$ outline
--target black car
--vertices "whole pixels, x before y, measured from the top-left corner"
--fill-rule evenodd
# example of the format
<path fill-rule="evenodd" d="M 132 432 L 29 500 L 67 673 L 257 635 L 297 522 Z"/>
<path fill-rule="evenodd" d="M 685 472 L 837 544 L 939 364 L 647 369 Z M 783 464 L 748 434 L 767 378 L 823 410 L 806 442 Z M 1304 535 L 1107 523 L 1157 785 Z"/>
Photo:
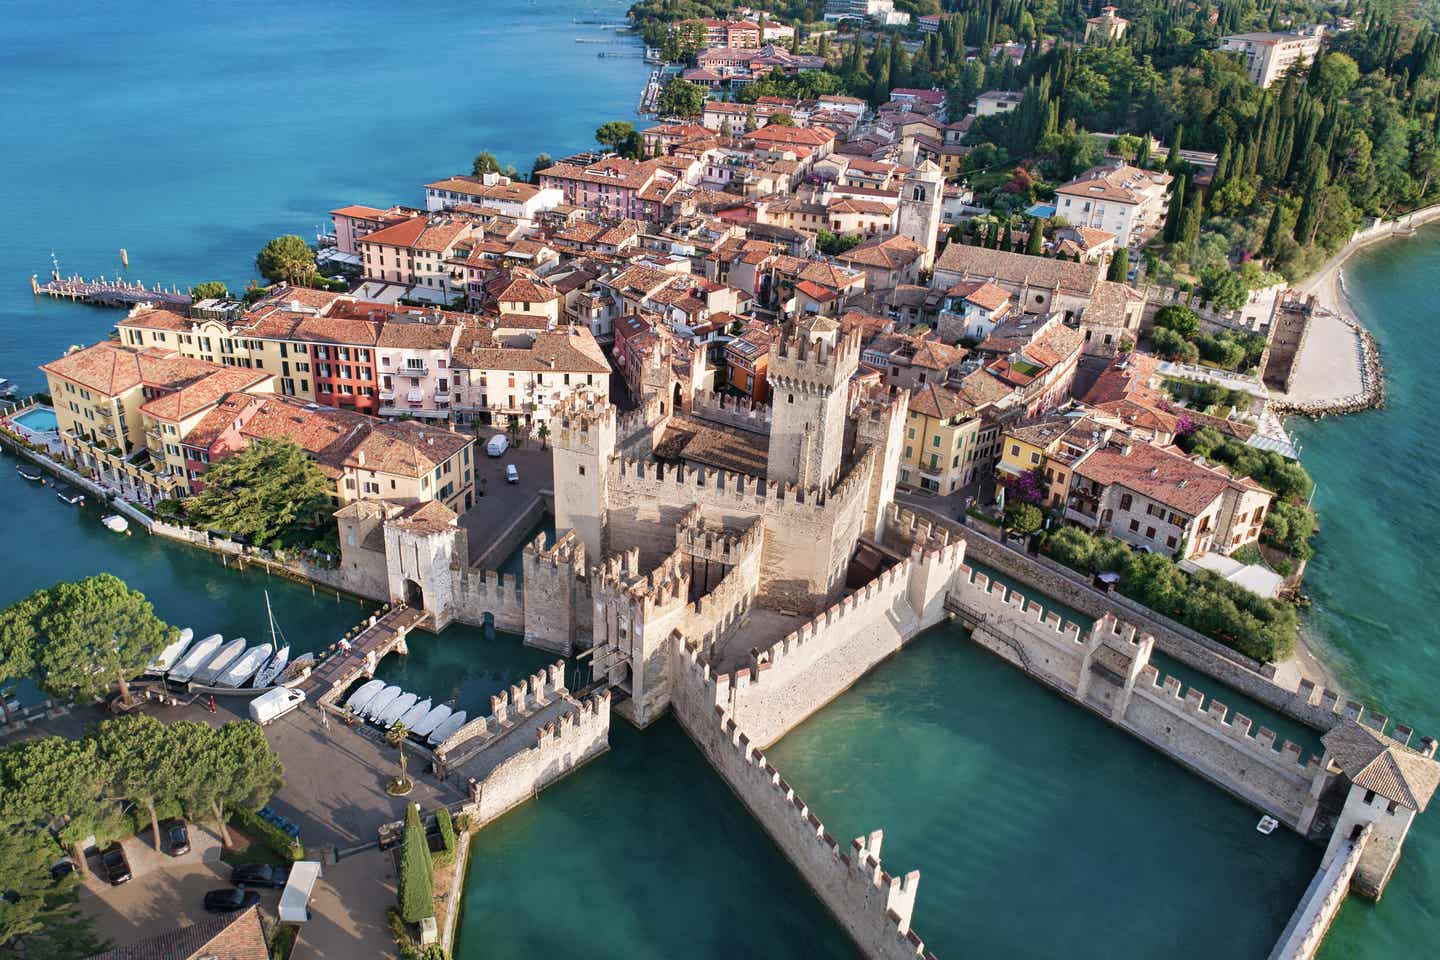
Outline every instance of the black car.
<path fill-rule="evenodd" d="M 289 874 L 289 868 L 267 864 L 244 864 L 233 867 L 231 877 L 232 883 L 249 887 L 278 888 L 287 885 Z"/>
<path fill-rule="evenodd" d="M 112 885 L 118 885 L 129 881 L 132 877 L 130 866 L 122 847 L 118 842 L 110 845 L 102 854 L 102 862 L 107 878 Z"/>
<path fill-rule="evenodd" d="M 214 913 L 231 913 L 250 908 L 260 902 L 260 896 L 256 891 L 239 888 L 229 888 L 220 890 L 213 890 L 206 893 L 204 899 L 204 907 L 206 911 Z"/>
<path fill-rule="evenodd" d="M 173 820 L 164 825 L 164 830 L 169 849 L 170 855 L 177 857 L 189 852 L 191 848 L 186 825 L 182 820 Z"/>

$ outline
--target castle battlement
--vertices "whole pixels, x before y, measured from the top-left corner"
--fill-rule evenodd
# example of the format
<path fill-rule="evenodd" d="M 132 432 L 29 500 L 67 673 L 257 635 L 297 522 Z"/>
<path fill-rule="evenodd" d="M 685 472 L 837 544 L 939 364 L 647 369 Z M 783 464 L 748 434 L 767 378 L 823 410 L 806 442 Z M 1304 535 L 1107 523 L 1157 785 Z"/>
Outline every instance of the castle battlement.
<path fill-rule="evenodd" d="M 584 546 L 573 529 L 559 537 L 553 545 L 547 547 L 548 539 L 547 534 L 543 531 L 532 541 L 524 546 L 523 552 L 532 562 L 545 564 L 552 569 L 563 567 L 578 567 L 583 570 L 585 561 Z"/>
<path fill-rule="evenodd" d="M 554 720 L 541 725 L 536 731 L 536 742 L 537 748 L 560 744 L 572 739 L 599 720 L 608 725 L 609 710 L 611 694 L 606 690 L 589 696 L 578 704 L 578 708 L 564 713 Z"/>
<path fill-rule="evenodd" d="M 435 749 L 436 757 L 442 761 L 458 762 L 482 749 L 557 697 L 563 697 L 568 693 L 564 680 L 564 661 L 560 660 L 490 697 L 490 714 L 469 721 Z M 462 756 L 457 756 L 455 751 L 462 746 L 466 747 Z"/>
<path fill-rule="evenodd" d="M 613 449 L 618 428 L 616 408 L 603 398 L 583 393 L 575 393 L 565 399 L 557 408 L 551 418 L 552 443 L 559 448 L 595 455 Z"/>
<path fill-rule="evenodd" d="M 971 605 L 981 607 L 985 613 L 1004 621 L 1036 624 L 1081 646 L 1085 644 L 1084 634 L 1079 625 L 1072 621 L 1064 620 L 1055 612 L 1046 612 L 1040 604 L 1031 602 L 1017 591 L 1009 591 L 1001 581 L 992 581 L 986 574 L 975 571 L 967 565 L 962 565 L 959 570 L 960 575 L 953 587 L 962 589 L 965 601 Z"/>
<path fill-rule="evenodd" d="M 763 525 L 759 522 L 752 522 L 741 533 L 731 533 L 723 528 L 710 525 L 704 520 L 701 509 L 698 505 L 689 510 L 676 526 L 676 550 L 687 555 L 730 565 L 738 563 L 744 556 L 760 545 L 763 534 Z"/>
<path fill-rule="evenodd" d="M 1253 720 L 1237 712 L 1231 719 L 1228 706 L 1212 698 L 1207 705 L 1202 691 L 1192 688 L 1182 694 L 1183 682 L 1167 674 L 1161 682 L 1158 668 L 1148 663 L 1140 671 L 1136 689 L 1150 692 L 1169 709 L 1205 723 L 1212 724 L 1225 735 L 1250 750 L 1257 756 L 1271 763 L 1284 761 L 1295 765 L 1297 772 L 1309 777 L 1318 770 L 1320 758 L 1313 755 L 1306 759 L 1302 747 L 1285 739 L 1277 749 L 1278 734 L 1263 725 L 1251 736 Z"/>
<path fill-rule="evenodd" d="M 810 394 L 831 392 L 844 386 L 859 363 L 861 348 L 860 328 L 856 327 L 847 333 L 838 333 L 834 346 L 825 337 L 802 327 L 779 339 L 771 348 L 767 377 L 774 392 L 790 391 Z"/>
<path fill-rule="evenodd" d="M 635 434 L 652 429 L 667 416 L 664 400 L 658 396 L 651 396 L 644 400 L 636 409 L 617 414 L 617 436 L 622 445 Z"/>
<path fill-rule="evenodd" d="M 619 479 L 677 486 L 686 486 L 707 491 L 709 498 L 726 498 L 759 511 L 769 504 L 779 508 L 794 507 L 809 509 L 823 508 L 828 498 L 818 489 L 805 490 L 793 484 L 780 484 L 749 475 L 712 467 L 662 464 L 656 461 L 620 457 L 614 461 Z"/>
<path fill-rule="evenodd" d="M 701 391 L 692 399 L 690 414 L 697 418 L 714 422 L 761 435 L 769 435 L 774 411 L 770 405 L 753 403 L 748 397 L 725 394 L 719 394 L 709 391 Z"/>

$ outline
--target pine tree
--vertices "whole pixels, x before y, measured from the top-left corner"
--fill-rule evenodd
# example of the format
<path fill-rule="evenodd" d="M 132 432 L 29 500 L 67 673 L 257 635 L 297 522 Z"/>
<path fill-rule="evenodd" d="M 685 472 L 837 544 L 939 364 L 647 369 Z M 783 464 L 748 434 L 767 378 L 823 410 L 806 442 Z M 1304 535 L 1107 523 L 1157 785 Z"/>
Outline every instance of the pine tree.
<path fill-rule="evenodd" d="M 398 882 L 398 898 L 401 917 L 407 923 L 418 923 L 423 919 L 434 915 L 433 866 L 424 830 L 419 817 L 419 805 L 412 802 L 407 809 L 402 845 L 401 861 Z"/>

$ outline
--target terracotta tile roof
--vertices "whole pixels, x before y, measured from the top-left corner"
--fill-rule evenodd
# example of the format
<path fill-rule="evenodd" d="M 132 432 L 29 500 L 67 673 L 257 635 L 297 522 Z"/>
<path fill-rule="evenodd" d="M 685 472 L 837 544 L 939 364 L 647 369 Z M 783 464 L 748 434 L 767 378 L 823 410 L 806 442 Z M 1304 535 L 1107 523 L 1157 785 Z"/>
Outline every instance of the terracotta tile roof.
<path fill-rule="evenodd" d="M 356 412 L 312 404 L 290 397 L 276 395 L 266 397 L 262 405 L 240 429 L 240 435 L 247 441 L 266 439 L 291 441 L 309 453 L 326 474 L 333 478 L 339 475 L 349 453 L 368 429 L 372 419 Z"/>
<path fill-rule="evenodd" d="M 517 182 L 485 184 L 481 178 L 463 175 L 459 175 L 424 185 L 428 188 L 464 194 L 470 196 L 524 203 L 539 194 L 539 188 L 530 184 Z"/>
<path fill-rule="evenodd" d="M 1322 737 L 1322 743 L 1352 783 L 1412 810 L 1423 813 L 1440 780 L 1440 764 L 1403 744 L 1353 720 L 1346 719 Z"/>
<path fill-rule="evenodd" d="M 839 294 L 833 289 L 808 280 L 802 280 L 795 285 L 795 291 L 811 299 L 822 303 L 836 298 Z"/>
<path fill-rule="evenodd" d="M 446 350 L 450 349 L 460 328 L 458 324 L 392 320 L 384 324 L 381 331 L 378 347 L 403 348 L 422 350 Z"/>
<path fill-rule="evenodd" d="M 165 308 L 151 307 L 147 308 L 138 308 L 125 318 L 119 321 L 115 326 L 172 331 L 189 331 L 196 323 L 187 314 Z"/>
<path fill-rule="evenodd" d="M 200 960 L 207 957 L 216 960 L 269 960 L 269 952 L 257 905 L 239 913 L 206 918 L 195 924 L 152 937 L 135 944 L 110 950 L 92 956 L 87 960 Z"/>
<path fill-rule="evenodd" d="M 978 407 L 999 402 L 1011 395 L 1014 389 L 982 370 L 977 370 L 963 378 L 960 389 L 961 394 L 971 403 Z"/>
<path fill-rule="evenodd" d="M 414 421 L 371 421 L 367 418 L 369 428 L 352 448 L 343 462 L 347 467 L 411 477 L 419 477 L 431 471 L 474 441 L 472 437 L 456 433 L 447 429 Z"/>
<path fill-rule="evenodd" d="M 380 209 L 362 205 L 350 205 L 330 211 L 331 215 L 345 216 L 360 219 L 376 219 L 385 212 Z"/>
<path fill-rule="evenodd" d="M 1234 482 L 1222 474 L 1194 462 L 1182 455 L 1145 443 L 1133 442 L 1121 447 L 1111 446 L 1096 451 L 1074 468 L 1076 474 L 1103 486 L 1118 485 L 1189 516 L 1199 515 Z"/>
<path fill-rule="evenodd" d="M 183 443 L 200 448 L 206 448 L 228 430 L 235 426 L 241 416 L 264 403 L 266 397 L 246 394 L 230 394 L 221 398 L 211 410 L 195 425 L 182 438 Z"/>
<path fill-rule="evenodd" d="M 851 197 L 841 197 L 830 200 L 826 207 L 829 212 L 840 214 L 850 213 L 889 216 L 894 213 L 895 208 L 889 204 L 880 201 Z"/>
<path fill-rule="evenodd" d="M 460 237 L 473 229 L 473 224 L 457 217 L 435 216 L 420 216 L 371 233 L 359 240 L 360 244 L 373 244 L 435 252 L 448 251 Z"/>
<path fill-rule="evenodd" d="M 1148 171 L 1126 164 L 1096 168 L 1057 188 L 1057 194 L 1131 204 L 1140 203 L 1147 192 L 1166 189 L 1173 179 L 1171 174 L 1159 171 Z"/>
<path fill-rule="evenodd" d="M 614 157 L 583 167 L 564 163 L 560 163 L 539 172 L 539 175 L 565 180 L 574 180 L 597 184 L 617 186 L 638 190 L 650 182 L 661 166 L 654 161 L 637 161 Z"/>
<path fill-rule="evenodd" d="M 947 387 L 931 383 L 927 383 L 912 390 L 908 409 L 938 420 L 947 421 L 956 417 L 970 417 L 976 414 L 975 406 L 960 392 Z"/>
<path fill-rule="evenodd" d="M 113 397 L 141 384 L 174 389 L 228 368 L 153 348 L 141 351 L 110 341 L 103 341 L 92 346 L 73 350 L 57 360 L 44 364 L 40 368 L 107 397 Z"/>
<path fill-rule="evenodd" d="M 456 526 L 457 514 L 436 499 L 407 506 L 392 522 L 413 532 L 420 533 L 440 533 Z"/>
<path fill-rule="evenodd" d="M 517 345 L 497 335 L 496 330 L 477 324 L 465 327 L 453 355 L 453 362 L 457 368 L 477 370 L 507 370 L 583 374 L 609 375 L 611 368 L 603 352 L 587 328 L 567 325 L 554 331 L 540 331 L 533 333 L 533 341 L 525 345 Z"/>
<path fill-rule="evenodd" d="M 1005 289 L 988 281 L 971 280 L 962 282 L 953 286 L 947 290 L 947 295 L 960 297 L 992 313 L 1010 304 L 1010 294 Z"/>
<path fill-rule="evenodd" d="M 142 412 L 159 419 L 177 422 L 213 405 L 229 393 L 246 391 L 273 377 L 269 373 L 232 367 L 226 367 L 214 371 L 194 382 L 146 402 L 141 408 Z"/>
<path fill-rule="evenodd" d="M 840 254 L 835 258 L 847 263 L 890 270 L 901 270 L 920 260 L 924 256 L 925 250 L 918 244 L 908 238 L 900 236 L 891 236 L 876 240 L 868 241 Z"/>
<path fill-rule="evenodd" d="M 498 303 L 546 303 L 559 299 L 561 295 L 549 285 L 519 273 L 515 273 L 501 278 L 487 287 L 487 291 Z"/>
<path fill-rule="evenodd" d="M 1157 402 L 1164 396 L 1149 386 L 1149 382 L 1156 373 L 1159 359 L 1147 353 L 1132 352 L 1115 358 L 1090 387 L 1082 399 L 1084 403 L 1095 406 L 1134 397 L 1138 394 L 1148 401 Z"/>
<path fill-rule="evenodd" d="M 955 272 L 968 279 L 989 279 L 1007 283 L 1052 288 L 1087 296 L 1093 292 L 1102 272 L 1098 265 L 1051 259 L 951 242 L 947 245 L 935 263 L 935 271 Z"/>

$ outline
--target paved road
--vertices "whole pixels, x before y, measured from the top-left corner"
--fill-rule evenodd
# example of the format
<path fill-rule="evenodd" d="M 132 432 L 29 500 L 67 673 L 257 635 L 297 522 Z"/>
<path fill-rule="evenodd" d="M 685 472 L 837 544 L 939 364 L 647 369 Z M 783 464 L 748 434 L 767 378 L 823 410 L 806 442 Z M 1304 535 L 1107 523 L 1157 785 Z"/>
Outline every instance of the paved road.
<path fill-rule="evenodd" d="M 538 492 L 552 488 L 552 450 L 541 450 L 537 442 L 527 441 L 523 448 L 512 448 L 500 458 L 490 458 L 482 453 L 476 465 L 476 499 L 473 507 L 461 516 L 460 521 L 467 533 L 472 563 L 477 561 L 534 498 Z M 505 467 L 511 464 L 516 466 L 520 476 L 519 483 L 511 484 L 505 481 Z M 482 489 L 485 496 L 478 496 Z"/>

